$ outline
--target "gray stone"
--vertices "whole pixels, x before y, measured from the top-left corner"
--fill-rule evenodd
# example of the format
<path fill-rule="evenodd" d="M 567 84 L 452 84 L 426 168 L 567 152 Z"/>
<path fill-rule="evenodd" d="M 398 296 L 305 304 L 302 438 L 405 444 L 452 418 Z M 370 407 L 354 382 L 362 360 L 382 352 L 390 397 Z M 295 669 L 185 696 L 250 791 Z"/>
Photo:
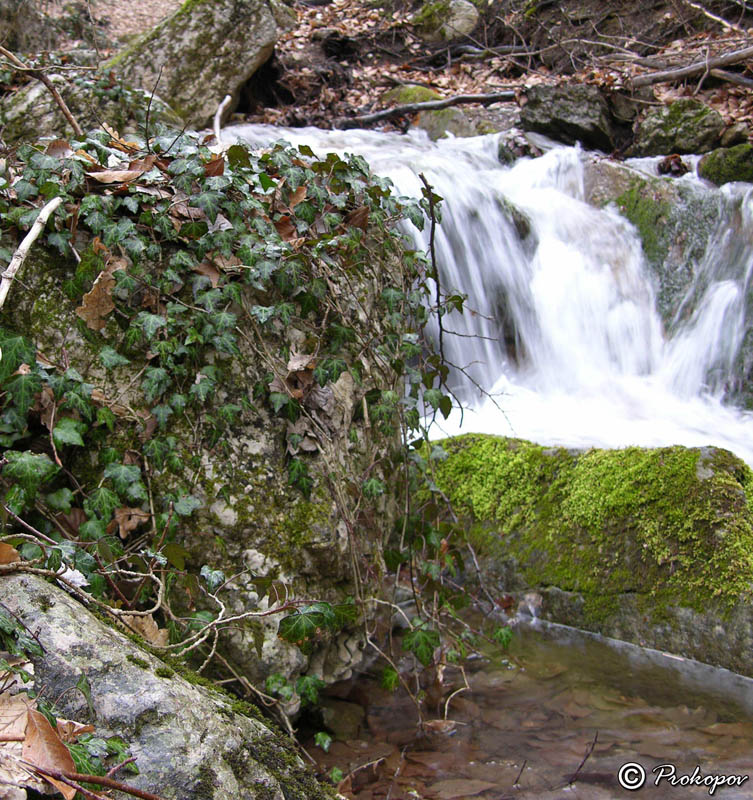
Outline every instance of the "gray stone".
<path fill-rule="evenodd" d="M 234 101 L 226 112 L 229 116 L 242 87 L 253 74 L 271 55 L 281 29 L 292 23 L 292 11 L 273 0 L 187 0 L 180 9 L 108 62 L 104 70 L 115 69 L 130 83 L 149 91 L 155 87 L 187 125 L 198 127 L 209 125 L 224 95 L 231 95 Z"/>
<path fill-rule="evenodd" d="M 581 84 L 569 84 L 560 86 L 550 86 L 540 85 L 531 87 L 526 91 L 527 101 L 521 112 L 521 125 L 524 129 L 541 133 L 568 144 L 579 142 L 586 147 L 609 151 L 615 148 L 615 130 L 607 102 L 598 87 Z"/>
<path fill-rule="evenodd" d="M 59 698 L 57 706 L 61 716 L 95 724 L 99 736 L 121 736 L 128 744 L 141 774 L 127 779 L 130 784 L 172 800 L 251 800 L 262 796 L 282 800 L 311 800 L 329 797 L 303 765 L 289 739 L 274 731 L 261 719 L 237 713 L 231 697 L 189 682 L 114 628 L 108 627 L 62 590 L 33 575 L 13 574 L 0 577 L 1 604 L 29 629 L 44 649 L 44 656 L 34 659 L 36 686 L 50 698 Z M 91 688 L 92 720 L 83 693 L 71 690 L 84 674 Z"/>
<path fill-rule="evenodd" d="M 746 142 L 732 147 L 725 147 L 716 149 L 703 156 L 698 165 L 698 172 L 699 176 L 718 186 L 734 181 L 753 182 L 753 145 Z"/>
<path fill-rule="evenodd" d="M 675 153 L 686 154 L 707 152 L 716 145 L 725 126 L 724 121 L 720 114 L 702 103 L 691 98 L 683 98 L 666 107 L 650 111 L 637 127 L 633 146 L 630 151 L 631 155 L 641 156 L 662 155 Z"/>
<path fill-rule="evenodd" d="M 434 0 L 425 4 L 410 20 L 424 41 L 435 42 L 450 41 L 470 34 L 478 24 L 480 16 L 476 6 L 469 0 Z"/>

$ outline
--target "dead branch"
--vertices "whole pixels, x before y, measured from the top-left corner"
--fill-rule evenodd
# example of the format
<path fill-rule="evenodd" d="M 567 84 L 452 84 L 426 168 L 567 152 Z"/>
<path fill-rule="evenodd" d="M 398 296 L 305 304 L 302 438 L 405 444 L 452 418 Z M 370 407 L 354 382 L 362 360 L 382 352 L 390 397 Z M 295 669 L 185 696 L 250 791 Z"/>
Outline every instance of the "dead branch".
<path fill-rule="evenodd" d="M 0 54 L 9 60 L 14 66 L 27 71 L 33 77 L 42 82 L 51 94 L 54 100 L 73 129 L 76 136 L 82 138 L 83 132 L 64 100 L 50 79 L 43 71 L 36 69 L 28 69 L 26 65 L 11 52 L 0 45 Z"/>
<path fill-rule="evenodd" d="M 753 57 L 753 47 L 749 47 L 714 58 L 710 58 L 684 67 L 643 75 L 632 79 L 632 87 L 637 88 L 664 82 L 671 82 L 696 75 L 700 75 L 715 68 L 738 63 L 747 59 Z"/>
<path fill-rule="evenodd" d="M 15 252 L 10 263 L 0 277 L 0 309 L 4 305 L 13 279 L 26 258 L 32 245 L 43 229 L 49 217 L 62 203 L 62 197 L 56 197 L 49 201 L 40 211 L 32 227 Z"/>
<path fill-rule="evenodd" d="M 687 5 L 693 8 L 712 20 L 729 30 L 734 30 L 739 33 L 746 33 L 740 26 L 730 22 L 721 17 L 711 12 L 698 3 L 694 2 L 691 0 L 684 0 Z"/>
<path fill-rule="evenodd" d="M 459 95 L 439 100 L 407 104 L 360 116 L 339 118 L 335 122 L 335 127 L 342 128 L 351 128 L 383 120 L 391 117 L 418 113 L 422 111 L 439 110 L 452 106 L 475 103 L 484 105 L 495 102 L 515 99 L 516 94 L 514 90 L 505 90 L 500 92 L 472 95 Z"/>
<path fill-rule="evenodd" d="M 40 775 L 49 776 L 57 780 L 61 780 L 74 781 L 78 783 L 88 783 L 98 785 L 117 790 L 124 793 L 146 800 L 164 800 L 164 798 L 146 791 L 128 785 L 104 776 L 89 775 L 73 772 L 66 772 L 44 767 L 25 761 L 23 763 L 27 765 Z"/>
<path fill-rule="evenodd" d="M 710 69 L 710 75 L 724 81 L 748 88 L 753 88 L 753 80 L 744 76 L 724 70 L 718 69 Z"/>

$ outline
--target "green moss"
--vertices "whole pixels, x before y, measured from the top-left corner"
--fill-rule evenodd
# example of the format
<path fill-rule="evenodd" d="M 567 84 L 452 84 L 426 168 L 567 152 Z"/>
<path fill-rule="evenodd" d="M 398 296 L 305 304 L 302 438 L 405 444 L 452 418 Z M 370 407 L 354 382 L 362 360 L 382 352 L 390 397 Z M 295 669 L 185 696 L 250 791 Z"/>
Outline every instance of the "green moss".
<path fill-rule="evenodd" d="M 442 95 L 436 91 L 422 86 L 412 85 L 396 87 L 385 93 L 383 97 L 386 102 L 398 105 L 427 102 L 442 99 Z"/>
<path fill-rule="evenodd" d="M 583 594 L 588 620 L 602 619 L 613 612 L 620 593 L 640 593 L 661 602 L 703 610 L 712 602 L 728 608 L 742 595 L 749 595 L 753 576 L 753 514 L 751 507 L 753 472 L 728 451 L 676 447 L 655 449 L 593 450 L 577 455 L 524 442 L 485 436 L 465 436 L 444 443 L 451 456 L 438 466 L 437 484 L 447 493 L 457 512 L 471 522 L 471 535 L 489 551 L 514 561 L 529 586 L 554 586 Z"/>
<path fill-rule="evenodd" d="M 743 143 L 730 148 L 720 148 L 712 151 L 704 156 L 698 164 L 698 174 L 703 178 L 719 186 L 729 182 L 738 181 L 753 182 L 753 144 Z"/>
<path fill-rule="evenodd" d="M 155 673 L 158 677 L 162 677 L 168 679 L 172 678 L 176 672 L 171 668 L 166 666 L 162 666 L 155 669 Z"/>
<path fill-rule="evenodd" d="M 423 31 L 430 32 L 438 31 L 442 26 L 448 17 L 450 10 L 450 5 L 449 0 L 435 0 L 435 2 L 427 2 L 421 8 L 411 19 L 412 24 Z"/>
<path fill-rule="evenodd" d="M 666 257 L 669 245 L 662 233 L 671 213 L 671 204 L 647 182 L 640 182 L 618 197 L 615 201 L 620 212 L 637 228 L 646 258 L 653 263 L 662 263 Z"/>
<path fill-rule="evenodd" d="M 150 665 L 149 662 L 136 656 L 132 654 L 128 654 L 126 658 L 130 662 L 139 667 L 146 670 L 150 669 Z"/>

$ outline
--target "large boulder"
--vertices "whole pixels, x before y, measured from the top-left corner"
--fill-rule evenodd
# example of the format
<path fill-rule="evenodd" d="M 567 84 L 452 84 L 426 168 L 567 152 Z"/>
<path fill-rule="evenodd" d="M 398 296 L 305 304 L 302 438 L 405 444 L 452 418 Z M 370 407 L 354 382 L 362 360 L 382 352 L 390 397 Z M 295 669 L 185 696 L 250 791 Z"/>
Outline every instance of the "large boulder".
<path fill-rule="evenodd" d="M 104 71 L 114 69 L 130 83 L 167 98 L 170 105 L 189 127 L 202 127 L 208 125 L 225 95 L 231 95 L 236 105 L 242 87 L 254 73 L 271 55 L 281 29 L 290 26 L 294 18 L 291 11 L 277 0 L 186 0 L 181 8 L 108 62 Z M 232 111 L 233 102 L 226 113 Z"/>
<path fill-rule="evenodd" d="M 291 740 L 276 730 L 254 707 L 205 686 L 189 672 L 187 679 L 117 630 L 105 624 L 59 588 L 32 574 L 11 574 L 0 577 L 0 606 L 31 632 L 44 655 L 33 657 L 36 689 L 57 702 L 56 711 L 61 716 L 94 725 L 99 737 L 120 736 L 128 745 L 140 774 L 126 778 L 126 783 L 170 800 L 213 800 L 267 798 L 294 800 L 322 800 L 329 796 L 305 768 Z M 89 685 L 89 697 L 73 688 Z"/>
<path fill-rule="evenodd" d="M 475 5 L 469 0 L 429 0 L 412 16 L 411 21 L 421 38 L 429 42 L 438 42 L 449 41 L 463 37 L 471 33 L 479 23 L 480 15 Z"/>
<path fill-rule="evenodd" d="M 614 149 L 617 141 L 615 125 L 606 99 L 597 87 L 583 84 L 568 84 L 560 86 L 539 85 L 528 88 L 526 92 L 527 101 L 521 112 L 521 126 L 526 130 L 544 134 L 556 140 L 569 144 L 579 142 L 584 146 L 608 152 Z"/>
<path fill-rule="evenodd" d="M 449 457 L 437 465 L 437 485 L 448 496 L 482 559 L 485 579 L 495 591 L 525 595 L 535 590 L 544 600 L 538 614 L 544 618 L 712 663 L 753 677 L 753 511 L 753 472 L 730 452 L 714 448 L 682 448 L 569 451 L 491 436 L 467 435 L 443 442 Z"/>
<path fill-rule="evenodd" d="M 725 126 L 724 120 L 719 113 L 697 100 L 690 98 L 683 98 L 666 107 L 650 111 L 638 125 L 630 154 L 637 156 L 650 156 L 676 153 L 680 154 L 703 153 L 709 151 L 718 143 Z"/>

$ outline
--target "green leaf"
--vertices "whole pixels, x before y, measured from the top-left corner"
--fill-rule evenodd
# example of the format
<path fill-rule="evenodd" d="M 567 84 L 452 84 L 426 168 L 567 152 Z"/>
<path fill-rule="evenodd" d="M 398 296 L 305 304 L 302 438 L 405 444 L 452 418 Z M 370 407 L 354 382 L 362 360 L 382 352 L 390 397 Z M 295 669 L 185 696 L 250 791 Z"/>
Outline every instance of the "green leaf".
<path fill-rule="evenodd" d="M 34 495 L 39 486 L 43 484 L 55 476 L 59 469 L 46 455 L 28 452 L 6 451 L 4 455 L 8 463 L 3 468 L 2 473 L 5 478 L 15 481 L 30 495 Z"/>
<path fill-rule="evenodd" d="M 259 181 L 263 191 L 266 192 L 275 187 L 276 187 L 276 183 L 264 172 L 260 172 L 258 175 Z"/>
<path fill-rule="evenodd" d="M 35 396 L 41 389 L 41 381 L 37 375 L 32 373 L 28 374 L 20 374 L 15 376 L 6 384 L 5 388 L 11 397 L 19 413 L 25 416 L 29 410 L 34 401 Z"/>
<path fill-rule="evenodd" d="M 491 639 L 504 648 L 508 647 L 512 639 L 513 634 L 512 630 L 508 625 L 503 627 L 497 627 L 493 633 Z"/>
<path fill-rule="evenodd" d="M 370 478 L 365 481 L 363 485 L 363 495 L 369 499 L 375 499 L 383 494 L 386 490 L 384 483 L 380 480 L 376 478 Z"/>
<path fill-rule="evenodd" d="M 181 571 L 185 569 L 185 564 L 186 560 L 190 555 L 189 551 L 181 545 L 175 542 L 169 542 L 163 547 L 162 551 L 167 559 L 168 563 L 172 566 Z"/>
<path fill-rule="evenodd" d="M 206 581 L 209 591 L 213 592 L 225 582 L 225 576 L 223 572 L 219 570 L 213 570 L 207 564 L 201 567 L 200 575 Z"/>
<path fill-rule="evenodd" d="M 112 481 L 115 490 L 121 494 L 126 495 L 131 485 L 136 482 L 140 482 L 141 478 L 141 471 L 139 467 L 135 465 L 125 465 L 121 463 L 113 462 L 107 465 L 104 470 L 104 476 Z"/>
<path fill-rule="evenodd" d="M 45 502 L 51 509 L 65 513 L 69 513 L 74 499 L 73 492 L 67 488 L 62 488 L 45 496 Z"/>
<path fill-rule="evenodd" d="M 0 385 L 17 370 L 20 365 L 24 363 L 31 366 L 35 364 L 36 350 L 29 340 L 22 336 L 10 335 L 0 328 L 0 349 L 2 353 L 0 360 Z"/>
<path fill-rule="evenodd" d="M 190 516 L 194 511 L 202 506 L 202 501 L 192 495 L 184 495 L 177 500 L 174 504 L 174 512 L 180 516 Z"/>
<path fill-rule="evenodd" d="M 414 620 L 415 627 L 403 637 L 402 646 L 404 650 L 412 652 L 423 666 L 428 666 L 432 663 L 434 650 L 440 645 L 440 637 L 438 632 L 428 627 L 426 621 Z"/>
<path fill-rule="evenodd" d="M 82 435 L 88 430 L 88 426 L 83 422 L 66 417 L 58 420 L 52 432 L 54 441 L 57 446 L 71 445 L 84 447 L 85 445 Z"/>
<path fill-rule="evenodd" d="M 140 312 L 135 319 L 135 323 L 141 327 L 147 339 L 151 340 L 154 336 L 159 328 L 163 327 L 167 324 L 167 320 L 161 316 L 146 312 Z"/>
<path fill-rule="evenodd" d="M 98 515 L 104 521 L 109 521 L 115 509 L 121 505 L 120 499 L 116 493 L 105 487 L 100 487 L 92 492 L 85 503 L 85 510 L 89 509 Z"/>
<path fill-rule="evenodd" d="M 120 354 L 111 347 L 109 346 L 104 346 L 99 353 L 99 357 L 101 362 L 106 369 L 111 369 L 118 366 L 124 366 L 130 364 L 130 360 Z"/>
<path fill-rule="evenodd" d="M 172 383 L 172 379 L 167 370 L 161 367 L 147 367 L 141 385 L 148 402 L 153 402 L 165 392 L 169 388 Z"/>
<path fill-rule="evenodd" d="M 278 631 L 278 635 L 282 638 L 296 644 L 303 642 L 315 636 L 318 630 L 324 621 L 323 615 L 319 612 L 302 609 L 294 612 L 281 620 Z"/>
<path fill-rule="evenodd" d="M 219 191 L 208 190 L 190 198 L 189 205 L 200 208 L 206 215 L 210 222 L 215 223 L 219 210 L 220 204 L 223 199 L 223 195 Z"/>
<path fill-rule="evenodd" d="M 244 145 L 236 144 L 228 148 L 227 153 L 228 162 L 231 168 L 235 169 L 239 167 L 251 168 L 251 163 L 248 151 Z"/>
<path fill-rule="evenodd" d="M 386 666 L 382 672 L 380 682 L 381 687 L 389 691 L 394 691 L 399 685 L 400 681 L 398 672 L 391 666 Z"/>

